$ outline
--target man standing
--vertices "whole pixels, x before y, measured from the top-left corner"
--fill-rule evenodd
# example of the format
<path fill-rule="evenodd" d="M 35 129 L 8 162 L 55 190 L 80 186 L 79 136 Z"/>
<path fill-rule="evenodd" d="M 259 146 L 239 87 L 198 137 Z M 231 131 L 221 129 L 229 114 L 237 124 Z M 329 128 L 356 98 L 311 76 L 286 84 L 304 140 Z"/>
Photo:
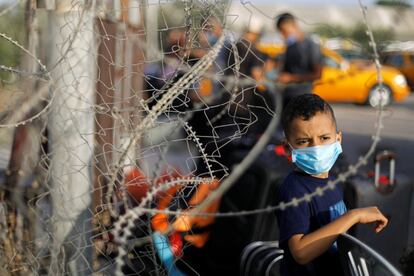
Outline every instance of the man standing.
<path fill-rule="evenodd" d="M 281 72 L 277 81 L 288 86 L 284 89 L 284 107 L 291 98 L 303 94 L 308 94 L 312 93 L 312 82 L 320 78 L 322 66 L 322 56 L 320 46 L 308 37 L 306 37 L 299 27 L 295 18 L 291 13 L 284 13 L 277 16 L 276 23 L 276 27 L 285 41 L 286 45 L 286 49 L 283 61 L 282 62 Z"/>

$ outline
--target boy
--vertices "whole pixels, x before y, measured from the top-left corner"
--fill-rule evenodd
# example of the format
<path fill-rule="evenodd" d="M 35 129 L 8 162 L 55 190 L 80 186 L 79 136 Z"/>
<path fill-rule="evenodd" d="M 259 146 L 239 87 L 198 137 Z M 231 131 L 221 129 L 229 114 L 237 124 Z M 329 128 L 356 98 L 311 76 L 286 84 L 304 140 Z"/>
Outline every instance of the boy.
<path fill-rule="evenodd" d="M 309 201 L 301 202 L 297 207 L 290 207 L 276 213 L 280 230 L 280 246 L 285 252 L 281 267 L 281 275 L 339 275 L 343 274 L 338 255 L 335 241 L 339 234 L 344 233 L 355 224 L 376 222 L 375 233 L 381 231 L 386 225 L 388 221 L 376 207 L 371 207 L 351 210 L 347 212 L 340 189 L 337 185 L 335 188 L 326 190 L 322 196 L 315 196 Z M 342 151 L 341 147 L 342 133 L 337 131 L 336 122 L 332 108 L 318 96 L 313 94 L 305 94 L 292 99 L 288 104 L 282 114 L 282 125 L 287 142 L 292 152 L 292 161 L 297 168 L 287 176 L 280 188 L 278 194 L 278 201 L 288 202 L 295 198 L 300 198 L 315 191 L 319 187 L 323 187 L 327 185 L 329 178 L 329 171 Z"/>

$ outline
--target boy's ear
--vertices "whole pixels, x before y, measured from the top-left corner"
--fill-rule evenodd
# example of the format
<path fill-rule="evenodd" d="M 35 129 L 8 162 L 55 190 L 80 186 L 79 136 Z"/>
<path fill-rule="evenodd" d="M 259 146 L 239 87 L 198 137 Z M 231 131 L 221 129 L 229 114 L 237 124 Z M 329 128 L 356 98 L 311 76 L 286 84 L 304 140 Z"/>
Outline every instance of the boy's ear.
<path fill-rule="evenodd" d="M 285 150 L 288 154 L 289 156 L 291 153 L 291 147 L 290 147 L 286 138 L 285 137 L 282 141 L 282 144 Z"/>
<path fill-rule="evenodd" d="M 342 142 L 342 131 L 339 131 L 337 135 L 338 135 L 338 140 L 341 144 Z"/>

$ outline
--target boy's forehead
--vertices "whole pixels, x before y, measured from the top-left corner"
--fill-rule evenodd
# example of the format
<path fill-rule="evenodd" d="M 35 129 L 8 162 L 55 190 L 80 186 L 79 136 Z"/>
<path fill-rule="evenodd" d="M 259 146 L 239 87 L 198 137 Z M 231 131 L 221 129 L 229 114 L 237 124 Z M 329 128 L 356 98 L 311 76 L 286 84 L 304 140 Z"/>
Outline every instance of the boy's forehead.
<path fill-rule="evenodd" d="M 292 120 L 290 128 L 290 136 L 300 136 L 304 135 L 309 136 L 320 135 L 332 133 L 336 133 L 336 126 L 331 114 L 328 112 L 318 112 L 312 117 L 306 120 L 302 117 L 297 117 Z"/>

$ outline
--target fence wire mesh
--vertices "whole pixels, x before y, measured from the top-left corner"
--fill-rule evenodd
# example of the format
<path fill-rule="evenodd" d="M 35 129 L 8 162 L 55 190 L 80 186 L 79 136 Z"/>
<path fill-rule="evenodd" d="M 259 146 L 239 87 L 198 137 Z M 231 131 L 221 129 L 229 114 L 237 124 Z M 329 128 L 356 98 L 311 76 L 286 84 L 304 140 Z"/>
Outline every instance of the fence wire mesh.
<path fill-rule="evenodd" d="M 2 105 L 0 123 L 4 144 L 11 147 L 3 153 L 5 160 L 0 209 L 0 275 L 88 275 L 167 275 L 173 268 L 161 263 L 157 241 L 159 232 L 173 234 L 179 229 L 185 234 L 183 248 L 194 246 L 205 241 L 207 237 L 192 231 L 193 224 L 204 227 L 212 224 L 215 217 L 252 215 L 292 207 L 323 193 L 356 172 L 365 164 L 379 142 L 382 127 L 383 107 L 379 104 L 375 131 L 369 151 L 324 188 L 295 200 L 264 208 L 231 212 L 219 212 L 220 198 L 240 177 L 267 145 L 277 129 L 281 108 L 281 89 L 285 86 L 263 77 L 262 73 L 249 75 L 245 68 L 247 63 L 259 67 L 266 66 L 266 57 L 258 54 L 248 42 L 239 38 L 240 30 L 259 29 L 256 17 L 260 15 L 271 23 L 275 20 L 252 2 L 241 1 L 240 5 L 249 15 L 240 28 L 240 16 L 230 9 L 231 1 L 208 1 L 194 0 L 172 1 L 17 1 L 6 4 L 0 11 L 0 17 L 20 21 L 19 31 L 2 29 L 0 39 L 16 57 L 16 61 L 0 60 Z M 378 84 L 382 85 L 381 67 L 373 34 L 367 22 L 367 8 L 360 2 L 364 22 L 374 54 Z M 239 163 L 233 164 L 226 159 L 229 145 L 241 144 L 250 150 Z M 232 52 L 232 64 L 223 58 L 226 52 Z M 245 52 L 240 52 L 239 42 L 244 43 Z M 256 133 L 263 134 L 258 140 Z"/>

